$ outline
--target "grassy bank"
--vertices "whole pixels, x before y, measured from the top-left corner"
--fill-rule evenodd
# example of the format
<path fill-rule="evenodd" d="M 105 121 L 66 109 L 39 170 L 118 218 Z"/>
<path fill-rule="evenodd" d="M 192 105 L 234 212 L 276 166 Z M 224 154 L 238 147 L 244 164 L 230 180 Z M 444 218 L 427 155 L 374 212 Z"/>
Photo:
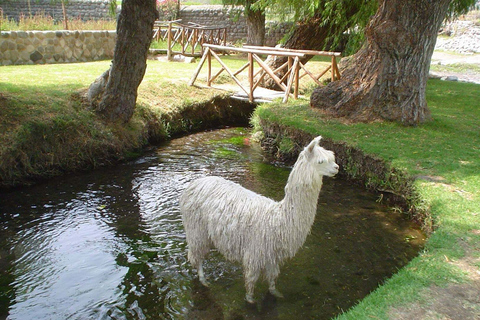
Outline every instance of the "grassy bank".
<path fill-rule="evenodd" d="M 229 114 L 229 107 L 215 102 L 220 97 L 226 96 L 226 92 L 186 86 L 197 65 L 152 61 L 148 62 L 147 72 L 139 90 L 138 106 L 132 120 L 127 126 L 109 125 L 98 118 L 95 112 L 82 103 L 81 93 L 101 74 L 109 67 L 110 61 L 89 63 L 24 66 L 5 66 L 1 68 L 0 93 L 0 185 L 7 186 L 29 183 L 36 179 L 57 175 L 66 172 L 87 169 L 133 156 L 139 150 L 150 142 L 162 140 L 174 135 L 224 121 L 229 122 L 235 121 L 235 114 Z"/>
<path fill-rule="evenodd" d="M 225 73 L 218 77 L 215 84 L 221 85 L 223 90 L 204 89 L 207 71 L 204 66 L 193 88 L 187 85 L 198 63 L 170 63 L 165 61 L 149 60 L 145 77 L 139 88 L 138 104 L 133 118 L 127 126 L 114 126 L 106 124 L 82 102 L 81 95 L 92 82 L 111 66 L 109 61 L 72 64 L 5 66 L 1 67 L 0 94 L 0 186 L 9 186 L 29 183 L 35 180 L 77 170 L 87 169 L 133 156 L 143 147 L 149 143 L 166 139 L 171 136 L 222 124 L 230 124 L 245 120 L 254 106 L 227 99 L 229 90 L 239 90 Z M 223 56 L 222 60 L 233 70 L 239 69 L 245 62 L 245 57 Z M 311 64 L 318 68 L 324 68 L 326 62 L 316 61 Z M 215 60 L 212 64 L 215 73 L 221 67 Z M 237 108 L 230 108 L 230 104 L 237 104 Z M 305 87 L 312 86 L 307 81 Z"/>
<path fill-rule="evenodd" d="M 261 106 L 256 111 L 256 122 L 267 132 L 279 127 L 282 134 L 275 137 L 279 146 L 283 145 L 287 152 L 294 147 L 291 136 L 300 134 L 296 130 L 313 135 L 321 135 L 331 141 L 344 142 L 347 146 L 381 159 L 385 164 L 403 174 L 403 179 L 412 179 L 411 188 L 417 199 L 415 205 L 424 207 L 434 226 L 423 253 L 351 310 L 338 318 L 343 319 L 441 319 L 452 318 L 475 319 L 480 316 L 480 302 L 478 296 L 480 285 L 480 113 L 478 106 L 479 85 L 432 80 L 428 82 L 427 97 L 433 120 L 426 124 L 413 128 L 391 123 L 347 124 L 324 118 L 321 113 L 310 108 L 307 102 L 299 102 L 286 106 L 279 104 Z M 358 168 L 348 164 L 348 159 L 339 159 L 344 165 L 342 169 L 352 176 L 358 175 Z M 392 192 L 401 193 L 405 190 L 396 190 L 396 184 L 391 184 Z M 375 187 L 384 188 L 380 180 Z M 366 184 L 373 185 L 370 180 L 364 179 Z"/>

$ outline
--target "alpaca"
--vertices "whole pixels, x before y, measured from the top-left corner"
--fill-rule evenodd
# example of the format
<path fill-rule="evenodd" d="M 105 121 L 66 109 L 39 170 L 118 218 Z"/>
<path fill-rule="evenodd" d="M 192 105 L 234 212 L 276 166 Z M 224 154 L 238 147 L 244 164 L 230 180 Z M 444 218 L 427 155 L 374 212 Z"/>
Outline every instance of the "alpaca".
<path fill-rule="evenodd" d="M 262 272 L 268 282 L 270 293 L 278 298 L 283 296 L 276 288 L 275 282 L 280 272 L 280 265 L 285 259 L 293 257 L 304 243 L 314 221 L 319 194 L 321 189 L 323 176 L 331 177 L 338 173 L 338 166 L 335 162 L 334 153 L 319 146 L 320 136 L 312 141 L 300 154 L 289 176 L 285 189 L 284 199 L 279 202 L 257 194 L 235 183 L 219 177 L 212 176 L 198 179 L 189 184 L 182 194 L 179 201 L 188 247 L 188 258 L 193 267 L 197 269 L 199 279 L 203 285 L 208 286 L 204 273 L 202 263 L 212 247 L 216 248 L 227 260 L 242 262 L 246 291 L 246 300 L 250 303 L 254 303 L 254 290 L 255 284 Z"/>

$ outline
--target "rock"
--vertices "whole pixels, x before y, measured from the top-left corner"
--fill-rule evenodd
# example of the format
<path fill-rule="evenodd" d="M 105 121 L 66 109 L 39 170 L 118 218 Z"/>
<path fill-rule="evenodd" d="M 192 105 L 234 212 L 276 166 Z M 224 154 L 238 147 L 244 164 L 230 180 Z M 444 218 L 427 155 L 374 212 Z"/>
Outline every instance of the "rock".
<path fill-rule="evenodd" d="M 43 59 L 43 55 L 37 51 L 34 51 L 30 56 L 30 60 L 32 60 L 34 62 L 41 61 L 39 60 Z"/>
<path fill-rule="evenodd" d="M 86 94 L 86 97 L 88 101 L 92 104 L 97 104 L 99 101 L 105 89 L 109 77 L 110 69 L 108 69 L 91 84 Z"/>
<path fill-rule="evenodd" d="M 456 76 L 445 76 L 447 77 L 442 77 L 441 80 L 448 81 L 458 81 L 458 77 Z"/>

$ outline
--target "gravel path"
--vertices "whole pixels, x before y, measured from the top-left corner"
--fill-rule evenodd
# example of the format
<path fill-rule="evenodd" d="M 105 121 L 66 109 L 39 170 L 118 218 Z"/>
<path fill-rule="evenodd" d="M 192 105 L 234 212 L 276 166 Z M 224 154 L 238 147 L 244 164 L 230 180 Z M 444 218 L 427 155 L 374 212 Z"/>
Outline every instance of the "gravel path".
<path fill-rule="evenodd" d="M 480 26 L 474 22 L 480 20 L 480 11 L 475 11 L 462 18 L 466 20 L 456 20 L 444 26 L 438 38 L 433 56 L 431 61 L 432 69 L 430 76 L 444 79 L 445 80 L 472 82 L 480 84 Z M 438 65 L 446 66 L 451 65 L 462 65 L 462 67 L 447 69 L 452 69 L 452 71 L 436 71 Z"/>

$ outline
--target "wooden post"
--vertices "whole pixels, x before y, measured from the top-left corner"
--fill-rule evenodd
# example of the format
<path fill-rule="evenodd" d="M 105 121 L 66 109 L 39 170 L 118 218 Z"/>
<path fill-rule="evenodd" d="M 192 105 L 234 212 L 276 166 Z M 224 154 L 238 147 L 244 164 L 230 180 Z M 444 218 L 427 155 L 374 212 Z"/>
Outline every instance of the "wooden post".
<path fill-rule="evenodd" d="M 285 103 L 288 101 L 288 96 L 289 98 L 291 88 L 294 82 L 294 80 L 296 72 L 295 70 L 298 69 L 299 58 L 297 57 L 294 58 L 294 62 L 292 68 L 291 70 L 290 68 L 290 74 L 288 78 L 287 85 L 285 89 L 285 93 L 284 98 L 282 102 Z"/>
<path fill-rule="evenodd" d="M 209 50 L 209 54 L 207 56 L 207 86 L 209 86 L 210 87 L 212 83 L 211 68 L 211 55 Z"/>
<path fill-rule="evenodd" d="M 249 90 L 249 100 L 252 104 L 254 100 L 254 80 L 253 76 L 254 72 L 253 59 L 253 55 L 252 53 L 248 53 L 248 58 L 249 66 L 248 70 Z"/>
<path fill-rule="evenodd" d="M 68 24 L 68 20 L 65 4 L 65 0 L 62 0 L 61 2 L 63 14 L 64 22 L 64 26 L 65 30 L 68 30 L 69 29 Z"/>
<path fill-rule="evenodd" d="M 336 62 L 336 57 L 333 56 L 332 59 L 333 57 L 333 64 L 335 65 L 333 65 L 335 72 L 336 76 L 336 80 L 340 80 L 341 78 L 340 72 L 338 68 L 338 66 Z"/>
<path fill-rule="evenodd" d="M 332 82 L 335 81 L 335 72 L 336 74 L 335 65 L 336 63 L 335 56 L 331 56 L 331 80 Z"/>
<path fill-rule="evenodd" d="M 185 45 L 184 47 L 185 39 L 185 27 L 182 26 L 181 40 L 182 54 L 183 56 L 185 53 Z"/>
<path fill-rule="evenodd" d="M 294 70 L 291 71 L 294 71 L 294 98 L 296 99 L 298 98 L 299 86 L 299 76 L 300 66 L 300 62 L 298 57 L 295 57 L 295 61 L 294 65 L 296 66 Z"/>
<path fill-rule="evenodd" d="M 194 54 L 195 46 L 197 42 L 198 38 L 198 31 L 195 27 L 193 34 L 193 40 L 191 44 L 191 51 L 192 55 Z"/>
<path fill-rule="evenodd" d="M 172 36 L 171 32 L 172 30 L 172 22 L 170 22 L 168 23 L 167 36 L 167 60 L 170 61 L 172 60 L 172 50 L 171 46 L 172 40 Z"/>

